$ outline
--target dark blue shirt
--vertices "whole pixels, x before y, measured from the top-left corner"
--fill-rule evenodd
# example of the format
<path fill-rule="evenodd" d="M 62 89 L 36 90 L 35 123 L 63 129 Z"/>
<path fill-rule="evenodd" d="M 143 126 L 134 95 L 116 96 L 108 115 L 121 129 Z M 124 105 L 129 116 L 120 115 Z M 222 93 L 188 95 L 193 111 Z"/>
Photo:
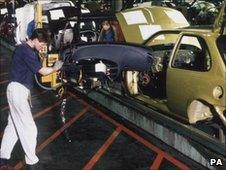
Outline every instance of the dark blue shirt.
<path fill-rule="evenodd" d="M 103 36 L 103 40 L 101 41 L 106 42 L 113 42 L 114 40 L 114 35 L 113 31 L 110 30 L 110 31 L 105 32 Z"/>
<path fill-rule="evenodd" d="M 18 46 L 17 46 L 12 57 L 12 61 L 10 73 L 10 82 L 14 81 L 22 84 L 29 89 L 30 89 L 33 87 L 34 83 L 34 74 L 36 74 L 41 68 L 42 67 L 38 57 L 38 54 L 34 51 L 33 47 L 32 49 L 28 44 L 22 44 Z"/>

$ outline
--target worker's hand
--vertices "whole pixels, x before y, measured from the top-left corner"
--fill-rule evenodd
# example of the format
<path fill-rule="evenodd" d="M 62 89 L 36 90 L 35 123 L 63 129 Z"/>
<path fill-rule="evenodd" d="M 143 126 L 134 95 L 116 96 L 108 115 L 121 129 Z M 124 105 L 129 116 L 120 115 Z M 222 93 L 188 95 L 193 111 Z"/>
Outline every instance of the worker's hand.
<path fill-rule="evenodd" d="M 57 71 L 61 69 L 64 63 L 65 62 L 58 60 L 60 61 L 56 61 L 53 67 L 53 69 Z"/>

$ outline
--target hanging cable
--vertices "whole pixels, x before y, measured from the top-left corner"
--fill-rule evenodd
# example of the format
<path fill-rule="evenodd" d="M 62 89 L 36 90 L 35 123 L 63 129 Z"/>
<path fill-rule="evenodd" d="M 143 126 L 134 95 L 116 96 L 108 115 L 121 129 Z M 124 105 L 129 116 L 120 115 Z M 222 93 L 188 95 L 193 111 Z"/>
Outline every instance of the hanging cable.
<path fill-rule="evenodd" d="M 66 122 L 65 113 L 65 111 L 67 99 L 65 97 L 63 100 L 62 98 L 61 109 L 60 115 L 61 117 L 61 121 L 63 124 L 64 126 Z M 66 128 L 64 131 L 64 134 L 68 142 L 71 143 L 72 141 L 69 136 L 69 134 Z"/>
<path fill-rule="evenodd" d="M 54 88 L 52 87 L 47 87 L 42 85 L 39 81 L 36 74 L 35 75 L 35 80 L 39 87 L 40 87 L 46 90 L 54 90 Z"/>

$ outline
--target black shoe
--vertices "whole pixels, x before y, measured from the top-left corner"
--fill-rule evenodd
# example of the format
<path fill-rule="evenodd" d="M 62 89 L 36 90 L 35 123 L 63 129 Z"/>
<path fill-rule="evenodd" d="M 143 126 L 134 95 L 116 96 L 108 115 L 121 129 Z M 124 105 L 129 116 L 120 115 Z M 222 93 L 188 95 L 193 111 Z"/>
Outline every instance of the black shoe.
<path fill-rule="evenodd" d="M 38 163 L 32 165 L 26 164 L 26 166 L 25 170 L 38 170 Z"/>
<path fill-rule="evenodd" d="M 0 158 L 0 167 L 8 165 L 9 161 L 8 159 Z"/>

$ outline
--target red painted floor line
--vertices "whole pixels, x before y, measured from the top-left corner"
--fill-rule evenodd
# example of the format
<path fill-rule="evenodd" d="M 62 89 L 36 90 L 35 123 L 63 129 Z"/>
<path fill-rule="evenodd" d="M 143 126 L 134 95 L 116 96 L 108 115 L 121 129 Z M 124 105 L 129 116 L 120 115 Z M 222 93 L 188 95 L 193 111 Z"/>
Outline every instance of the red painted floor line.
<path fill-rule="evenodd" d="M 122 126 L 122 130 L 132 137 L 134 138 L 141 143 L 150 149 L 159 154 L 163 154 L 164 158 L 168 160 L 175 165 L 184 170 L 190 169 L 190 168 L 167 153 L 163 151 L 143 138 L 127 128 L 125 126 L 121 125 Z M 105 120 L 111 120 L 109 121 L 113 124 L 114 120 L 106 115 L 102 112 L 94 108 L 91 108 L 95 110 L 95 113 L 97 113 L 104 118 L 108 118 Z"/>
<path fill-rule="evenodd" d="M 117 122 L 108 116 L 106 115 L 102 112 L 93 107 L 90 108 L 94 110 L 95 111 L 93 112 L 98 114 L 106 120 L 110 122 L 116 126 L 118 127 L 121 126 L 123 131 L 129 135 L 134 138 L 141 143 L 158 154 L 162 154 L 164 157 L 166 159 L 180 168 L 184 170 L 186 169 L 190 169 L 190 168 L 167 153 L 163 151 L 143 138 L 138 135 L 121 124 Z M 76 97 L 75 95 L 69 92 L 69 95 L 73 96 L 71 97 Z M 83 103 L 86 103 L 84 100 Z"/>
<path fill-rule="evenodd" d="M 162 154 L 158 154 L 156 158 L 150 168 L 150 170 L 158 170 L 160 166 L 163 159 L 163 155 Z"/>
<path fill-rule="evenodd" d="M 51 136 L 45 141 L 40 145 L 37 148 L 37 152 L 39 153 L 41 151 L 49 144 L 64 132 L 65 130 L 66 129 L 71 126 L 71 125 L 85 114 L 89 110 L 89 106 L 86 106 L 86 107 L 72 118 L 67 122 L 66 123 L 66 124 L 59 129 Z"/>
<path fill-rule="evenodd" d="M 164 158 L 175 165 L 179 167 L 180 169 L 185 170 L 191 170 L 191 168 L 190 168 L 178 160 L 168 154 L 164 153 Z"/>
<path fill-rule="evenodd" d="M 6 72 L 2 72 L 4 73 L 0 73 L 0 76 L 8 75 L 10 73 Z"/>
<path fill-rule="evenodd" d="M 175 165 L 184 170 L 186 169 L 190 169 L 190 168 L 181 162 L 176 159 L 172 156 L 165 152 L 164 152 L 160 149 L 143 138 L 135 133 L 124 126 L 120 124 L 122 126 L 122 130 L 132 137 L 134 138 L 138 141 L 144 145 L 148 148 L 159 154 L 162 154 L 164 157 L 166 159 Z M 106 115 L 102 112 L 94 108 L 91 108 L 95 110 L 95 113 L 97 113 L 105 119 L 109 121 L 109 119 L 111 123 L 117 125 L 114 122 L 116 121 Z"/>
<path fill-rule="evenodd" d="M 150 149 L 157 153 L 162 153 L 162 150 L 158 148 L 154 145 L 150 143 L 146 140 L 130 130 L 121 124 L 119 123 L 116 124 L 115 121 L 116 120 L 114 120 L 108 116 L 106 115 L 102 112 L 94 108 L 91 108 L 95 110 L 94 112 L 100 115 L 101 117 L 110 122 L 116 126 L 121 126 L 123 131 L 127 133 L 127 134 L 131 136 L 137 140 Z"/>
<path fill-rule="evenodd" d="M 55 107 L 61 104 L 61 101 L 59 101 L 54 104 L 38 112 L 34 114 L 33 115 L 34 120 L 39 117 L 43 115 Z M 70 97 L 65 98 L 68 100 Z M 0 136 L 1 139 L 3 137 L 1 136 Z"/>
<path fill-rule="evenodd" d="M 3 80 L 5 81 L 1 81 L 0 84 L 1 85 L 9 82 L 9 80 Z"/>
<path fill-rule="evenodd" d="M 37 147 L 36 152 L 38 154 L 40 152 L 48 145 L 58 137 L 69 127 L 80 118 L 89 110 L 89 106 L 86 106 L 86 107 L 72 118 L 67 122 L 66 123 L 66 124 L 59 129 L 52 135 L 48 138 L 41 144 Z M 21 169 L 24 165 L 25 162 L 23 161 L 21 161 L 15 165 L 14 168 L 15 169 Z"/>
<path fill-rule="evenodd" d="M 84 170 L 91 170 L 95 164 L 107 150 L 115 140 L 120 133 L 122 129 L 120 128 L 122 127 L 117 127 L 117 128 L 107 140 L 102 146 L 95 154 L 85 166 L 83 169 Z"/>
<path fill-rule="evenodd" d="M 137 137 L 137 141 L 138 140 L 144 141 L 141 143 L 144 143 L 150 147 L 148 148 L 150 148 L 154 151 L 158 153 L 159 153 L 163 152 L 158 148 L 155 146 L 151 144 L 152 145 L 147 144 L 150 143 L 145 140 L 141 140 L 143 139 L 137 135 L 135 135 L 136 134 L 125 127 L 121 124 L 117 122 L 113 119 L 106 115 L 102 112 L 98 110 L 97 109 L 92 107 L 92 109 L 93 109 L 95 113 L 97 113 L 106 120 L 110 122 L 117 127 L 120 127 L 121 126 L 124 131 L 130 135 L 134 137 L 134 135 L 136 139 Z M 77 97 L 74 94 L 70 93 L 69 94 L 73 97 Z M 83 103 L 86 103 L 87 104 L 84 100 Z"/>
<path fill-rule="evenodd" d="M 46 113 L 51 110 L 55 107 L 61 104 L 61 101 L 59 101 L 50 106 L 37 113 L 33 115 L 34 120 L 35 119 Z M 69 99 L 69 98 L 70 97 L 66 98 Z"/>

